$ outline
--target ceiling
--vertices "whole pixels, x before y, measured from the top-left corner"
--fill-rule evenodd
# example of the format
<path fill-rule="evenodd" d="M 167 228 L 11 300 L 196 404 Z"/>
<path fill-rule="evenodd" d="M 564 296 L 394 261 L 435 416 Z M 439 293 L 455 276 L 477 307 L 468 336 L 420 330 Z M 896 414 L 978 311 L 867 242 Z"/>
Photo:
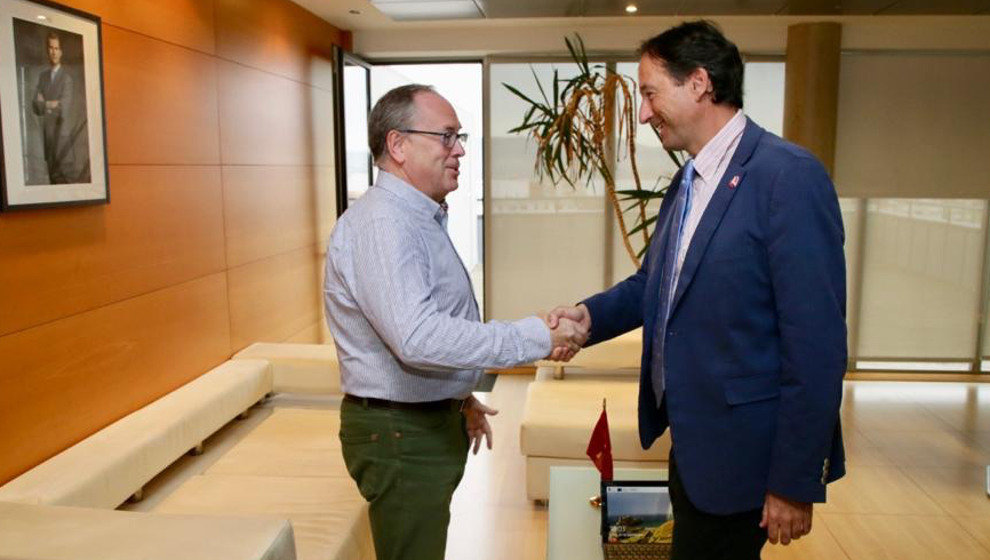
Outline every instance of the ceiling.
<path fill-rule="evenodd" d="M 628 17 L 651 16 L 840 15 L 990 15 L 990 0 L 547 0 L 531 1 L 509 0 L 293 0 L 298 4 L 338 27 L 355 30 L 388 27 L 406 21 L 489 20 L 511 18 L 541 18 L 623 16 Z M 636 14 L 626 14 L 626 7 L 629 3 L 637 6 Z"/>

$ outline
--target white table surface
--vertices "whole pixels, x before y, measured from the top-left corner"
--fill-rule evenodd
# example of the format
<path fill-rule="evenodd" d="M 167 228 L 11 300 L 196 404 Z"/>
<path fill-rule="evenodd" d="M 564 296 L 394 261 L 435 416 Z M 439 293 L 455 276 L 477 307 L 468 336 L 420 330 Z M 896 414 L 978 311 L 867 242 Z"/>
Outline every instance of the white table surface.
<path fill-rule="evenodd" d="M 547 545 L 547 560 L 602 560 L 600 529 L 600 510 L 591 506 L 588 499 L 600 493 L 600 474 L 593 466 L 585 467 L 550 467 Z M 614 469 L 614 480 L 663 480 L 667 478 L 667 469 L 634 469 Z"/>

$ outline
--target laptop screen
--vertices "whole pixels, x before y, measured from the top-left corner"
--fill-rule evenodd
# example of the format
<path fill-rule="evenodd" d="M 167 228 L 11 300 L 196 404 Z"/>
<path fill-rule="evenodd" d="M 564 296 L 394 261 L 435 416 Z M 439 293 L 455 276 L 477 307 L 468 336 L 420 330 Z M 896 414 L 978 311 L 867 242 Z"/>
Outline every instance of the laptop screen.
<path fill-rule="evenodd" d="M 604 543 L 670 543 L 672 538 L 673 524 L 673 516 L 667 481 L 602 481 L 602 538 Z"/>

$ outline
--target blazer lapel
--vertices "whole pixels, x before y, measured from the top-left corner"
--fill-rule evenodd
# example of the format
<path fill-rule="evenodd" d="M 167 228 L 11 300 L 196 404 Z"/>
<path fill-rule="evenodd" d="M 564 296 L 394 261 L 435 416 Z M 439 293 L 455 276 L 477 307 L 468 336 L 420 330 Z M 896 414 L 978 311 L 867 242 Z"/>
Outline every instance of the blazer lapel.
<path fill-rule="evenodd" d="M 732 159 L 702 216 L 698 226 L 693 235 L 681 269 L 670 311 L 671 317 L 675 313 L 679 302 L 690 285 L 696 273 L 709 243 L 732 199 L 738 190 L 745 187 L 744 179 L 746 172 L 744 165 L 750 158 L 764 130 L 747 118 L 747 123 L 741 140 Z"/>

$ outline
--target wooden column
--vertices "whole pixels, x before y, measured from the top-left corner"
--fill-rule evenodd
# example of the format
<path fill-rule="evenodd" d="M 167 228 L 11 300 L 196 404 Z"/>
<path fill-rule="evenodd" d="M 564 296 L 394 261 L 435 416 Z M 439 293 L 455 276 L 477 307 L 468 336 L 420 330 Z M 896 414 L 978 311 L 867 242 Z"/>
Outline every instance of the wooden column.
<path fill-rule="evenodd" d="M 831 175 L 834 165 L 841 38 L 841 24 L 833 22 L 805 23 L 789 26 L 786 57 L 786 72 L 784 124 L 784 137 L 808 149 L 820 159 Z"/>

